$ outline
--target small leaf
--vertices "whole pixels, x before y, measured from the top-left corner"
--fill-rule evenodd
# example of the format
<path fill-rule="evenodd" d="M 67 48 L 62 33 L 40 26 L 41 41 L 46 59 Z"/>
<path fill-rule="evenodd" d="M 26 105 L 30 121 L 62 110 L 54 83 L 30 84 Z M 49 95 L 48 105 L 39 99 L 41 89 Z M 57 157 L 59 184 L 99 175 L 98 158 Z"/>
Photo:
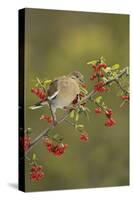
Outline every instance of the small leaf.
<path fill-rule="evenodd" d="M 105 63 L 106 60 L 102 55 L 99 60 L 101 64 L 102 63 Z"/>
<path fill-rule="evenodd" d="M 99 104 L 101 101 L 102 100 L 102 96 L 98 96 L 95 100 L 95 102 Z"/>
<path fill-rule="evenodd" d="M 84 125 L 80 124 L 76 125 L 77 128 L 84 128 Z"/>
<path fill-rule="evenodd" d="M 114 64 L 111 68 L 111 70 L 115 70 L 119 69 L 120 65 L 118 64 Z"/>
<path fill-rule="evenodd" d="M 79 116 L 78 111 L 75 116 L 75 121 L 78 121 L 79 120 Z"/>
<path fill-rule="evenodd" d="M 32 129 L 31 128 L 27 128 L 27 132 L 26 130 L 27 134 L 31 134 L 32 133 Z"/>
<path fill-rule="evenodd" d="M 56 134 L 52 137 L 55 139 L 57 139 L 59 136 L 60 135 Z"/>
<path fill-rule="evenodd" d="M 88 65 L 92 65 L 97 63 L 97 60 L 93 60 L 89 62 L 87 62 Z"/>
<path fill-rule="evenodd" d="M 73 109 L 70 113 L 70 118 L 74 118 L 75 112 Z"/>
<path fill-rule="evenodd" d="M 53 81 L 51 80 L 45 80 L 44 82 L 45 84 L 49 84 Z"/>
<path fill-rule="evenodd" d="M 35 161 L 36 159 L 36 155 L 37 154 L 33 153 L 32 160 Z"/>
<path fill-rule="evenodd" d="M 125 100 L 120 104 L 120 108 L 122 108 L 126 102 Z"/>
<path fill-rule="evenodd" d="M 90 118 L 87 111 L 84 112 L 84 113 L 87 118 L 88 122 Z"/>

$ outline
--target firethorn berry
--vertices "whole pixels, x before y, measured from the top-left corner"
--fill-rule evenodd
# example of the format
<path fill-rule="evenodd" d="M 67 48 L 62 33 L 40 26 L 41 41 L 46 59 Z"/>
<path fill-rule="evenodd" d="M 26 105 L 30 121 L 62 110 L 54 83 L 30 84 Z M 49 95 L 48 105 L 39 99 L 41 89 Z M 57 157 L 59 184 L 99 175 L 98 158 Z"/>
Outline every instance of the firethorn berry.
<path fill-rule="evenodd" d="M 83 141 L 88 141 L 89 137 L 88 139 L 88 134 L 84 133 L 83 132 L 80 136 L 80 140 Z"/>
<path fill-rule="evenodd" d="M 96 77 L 96 74 L 94 74 L 90 76 L 90 80 L 92 80 L 96 79 L 97 75 Z"/>
<path fill-rule="evenodd" d="M 38 181 L 42 179 L 45 175 L 43 171 L 43 167 L 38 165 L 33 165 L 30 172 L 30 177 L 32 181 Z"/>
<path fill-rule="evenodd" d="M 101 113 L 102 111 L 102 109 L 100 108 L 95 108 L 95 112 L 97 113 Z"/>
<path fill-rule="evenodd" d="M 95 85 L 94 86 L 94 91 L 101 92 L 103 92 L 107 90 L 104 86 L 104 82 L 101 81 L 99 82 Z"/>
<path fill-rule="evenodd" d="M 64 153 L 65 149 L 69 146 L 66 144 L 60 144 L 58 145 L 57 145 L 53 152 L 55 156 L 60 156 Z"/>
<path fill-rule="evenodd" d="M 33 93 L 37 96 L 42 100 L 45 100 L 46 96 L 46 93 L 40 88 L 33 88 L 31 89 L 32 93 Z"/>
<path fill-rule="evenodd" d="M 47 141 L 45 138 L 44 143 L 46 145 L 48 152 L 50 152 L 54 154 L 56 156 L 61 156 L 65 151 L 68 146 L 69 145 L 61 143 L 57 144 L 53 143 L 51 139 L 49 142 L 49 138 Z"/>
<path fill-rule="evenodd" d="M 40 120 L 45 120 L 49 123 L 52 123 L 53 121 L 53 120 L 52 116 L 46 115 L 41 115 Z"/>
<path fill-rule="evenodd" d="M 121 97 L 123 98 L 121 99 L 125 100 L 129 100 L 129 96 L 127 95 L 125 95 Z"/>
<path fill-rule="evenodd" d="M 104 74 L 100 72 L 100 74 L 99 72 L 100 77 L 104 77 Z"/>
<path fill-rule="evenodd" d="M 112 116 L 113 112 L 111 108 L 107 109 L 105 112 L 106 116 L 110 118 Z"/>
<path fill-rule="evenodd" d="M 108 66 L 104 63 L 100 63 L 99 65 L 98 63 L 98 67 L 99 71 L 103 66 L 104 69 Z"/>
<path fill-rule="evenodd" d="M 28 135 L 26 135 L 22 138 L 20 138 L 20 141 L 24 149 L 24 151 L 28 151 L 29 147 L 30 147 L 31 139 Z"/>
<path fill-rule="evenodd" d="M 111 127 L 116 124 L 116 121 L 112 118 L 110 118 L 105 121 L 105 126 Z"/>
<path fill-rule="evenodd" d="M 99 63 L 97 66 L 96 64 L 92 65 L 92 66 L 95 72 L 99 72 L 102 67 L 105 68 L 108 66 L 104 63 Z"/>

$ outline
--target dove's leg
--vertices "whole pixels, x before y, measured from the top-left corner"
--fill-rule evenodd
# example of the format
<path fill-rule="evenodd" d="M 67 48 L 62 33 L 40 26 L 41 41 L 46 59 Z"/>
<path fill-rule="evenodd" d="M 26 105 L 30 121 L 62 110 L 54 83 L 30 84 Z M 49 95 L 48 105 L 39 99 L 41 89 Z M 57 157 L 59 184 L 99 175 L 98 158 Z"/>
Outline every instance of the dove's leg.
<path fill-rule="evenodd" d="M 53 107 L 49 101 L 49 105 L 51 113 L 53 120 L 53 124 L 56 125 L 57 124 L 57 120 L 55 112 L 56 112 L 56 108 L 54 106 Z"/>

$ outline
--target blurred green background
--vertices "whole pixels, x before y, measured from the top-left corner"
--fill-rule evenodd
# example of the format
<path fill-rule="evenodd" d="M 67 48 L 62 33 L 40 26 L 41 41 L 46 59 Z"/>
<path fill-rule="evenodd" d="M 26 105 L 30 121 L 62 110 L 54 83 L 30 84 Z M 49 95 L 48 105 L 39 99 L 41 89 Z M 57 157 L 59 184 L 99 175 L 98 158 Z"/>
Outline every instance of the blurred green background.
<path fill-rule="evenodd" d="M 39 100 L 31 93 L 31 89 L 34 85 L 34 80 L 37 76 L 41 79 L 47 78 L 52 79 L 61 75 L 67 74 L 74 70 L 78 70 L 83 74 L 88 85 L 89 91 L 91 91 L 93 85 L 89 79 L 91 72 L 91 67 L 87 66 L 85 62 L 104 56 L 109 64 L 119 63 L 123 67 L 128 66 L 129 62 L 129 15 L 114 14 L 92 13 L 34 9 L 26 9 L 25 40 L 25 93 L 26 97 L 25 116 L 25 122 L 26 128 L 31 127 L 33 131 L 31 138 L 33 139 L 48 126 L 47 122 L 40 121 L 41 114 L 49 114 L 48 106 L 43 109 L 32 111 L 27 108 Z M 35 183 L 30 181 L 29 176 L 30 165 L 26 160 L 26 191 L 66 189 L 95 187 L 120 186 L 129 184 L 129 110 L 127 105 L 120 109 L 121 98 L 116 95 L 118 89 L 114 85 L 110 92 L 103 94 L 105 103 L 115 111 L 113 115 L 118 124 L 111 128 L 104 127 L 105 115 L 95 115 L 94 110 L 95 106 L 91 103 L 87 104 L 92 111 L 90 114 L 90 121 L 83 117 L 80 119 L 85 125 L 89 135 L 90 139 L 88 143 L 80 142 L 79 135 L 72 127 L 67 125 L 65 122 L 54 129 L 50 134 L 53 135 L 57 133 L 64 137 L 64 143 L 68 143 L 69 147 L 63 156 L 58 158 L 47 152 L 46 148 L 40 143 L 34 147 L 28 156 L 30 157 L 35 152 L 38 158 L 38 163 L 44 165 L 46 177 L 39 182 Z M 61 111 L 57 111 L 59 116 Z"/>

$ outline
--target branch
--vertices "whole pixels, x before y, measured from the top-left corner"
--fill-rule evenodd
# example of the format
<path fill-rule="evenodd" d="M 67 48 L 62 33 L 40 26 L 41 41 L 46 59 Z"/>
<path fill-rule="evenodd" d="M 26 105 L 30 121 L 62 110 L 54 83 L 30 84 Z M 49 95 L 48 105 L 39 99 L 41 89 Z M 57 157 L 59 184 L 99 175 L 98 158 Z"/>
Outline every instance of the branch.
<path fill-rule="evenodd" d="M 63 116 L 59 119 L 55 125 L 52 124 L 36 137 L 30 145 L 30 146 L 27 152 L 26 151 L 26 155 L 37 143 L 39 143 L 40 140 L 44 137 L 48 136 L 48 132 L 49 132 L 55 128 L 58 124 L 60 124 L 65 121 L 68 116 L 70 112 L 70 107 L 69 107 Z M 78 108 L 80 105 L 81 104 L 86 101 L 88 100 L 92 100 L 91 99 L 95 94 L 96 96 L 97 91 L 93 90 L 91 92 L 80 101 L 74 106 L 74 109 Z M 126 68 L 124 69 L 117 75 L 113 78 L 105 82 L 104 86 L 106 86 L 113 82 L 115 82 L 125 74 L 127 74 L 127 70 Z"/>

